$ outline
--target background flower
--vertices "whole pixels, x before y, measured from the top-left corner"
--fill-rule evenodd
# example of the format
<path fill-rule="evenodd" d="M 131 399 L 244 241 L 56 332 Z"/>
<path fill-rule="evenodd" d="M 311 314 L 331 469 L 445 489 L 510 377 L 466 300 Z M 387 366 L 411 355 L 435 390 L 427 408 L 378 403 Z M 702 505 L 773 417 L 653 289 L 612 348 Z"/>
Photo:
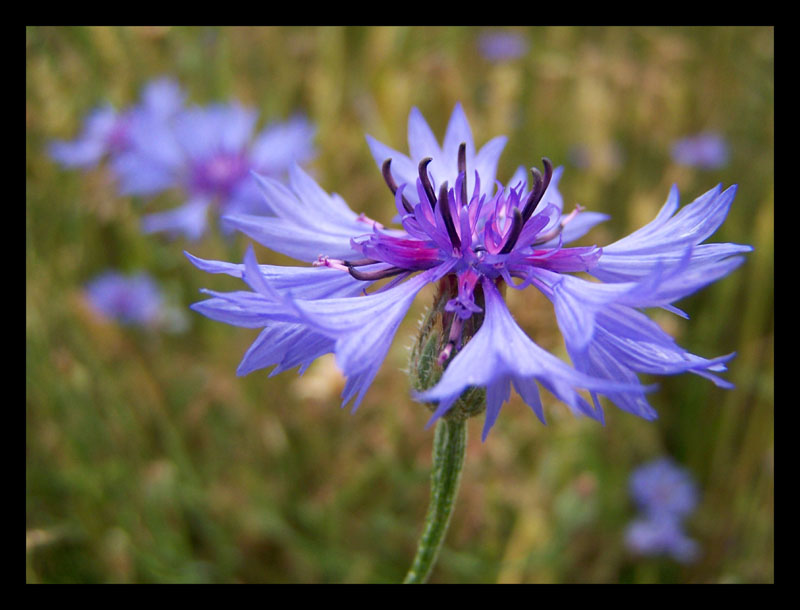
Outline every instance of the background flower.
<path fill-rule="evenodd" d="M 529 44 L 525 37 L 519 33 L 507 31 L 495 31 L 493 32 L 485 32 L 480 35 L 478 42 L 478 46 L 481 53 L 485 58 L 491 61 L 499 61 L 515 59 L 521 57 L 527 53 L 529 48 Z"/>
<path fill-rule="evenodd" d="M 139 131 L 147 128 L 151 125 L 167 122 L 181 109 L 185 96 L 178 83 L 166 77 L 162 77 L 147 84 L 143 89 L 140 102 L 129 109 L 119 112 L 110 105 L 104 105 L 93 110 L 86 118 L 80 135 L 74 141 L 56 140 L 50 143 L 49 152 L 51 157 L 66 167 L 92 168 L 96 166 L 107 156 L 116 156 L 131 149 Z"/>
<path fill-rule="evenodd" d="M 139 132 L 132 148 L 115 159 L 113 167 L 120 180 L 122 193 L 147 195 L 169 188 L 178 188 L 189 199 L 181 207 L 165 212 L 148 215 L 143 219 L 142 228 L 147 233 L 164 231 L 174 234 L 182 234 L 195 241 L 205 232 L 207 208 L 213 205 L 220 214 L 257 211 L 268 212 L 251 171 L 282 178 L 292 163 L 304 163 L 313 156 L 313 128 L 307 120 L 297 115 L 288 122 L 272 124 L 254 135 L 258 115 L 256 111 L 235 103 L 188 108 L 168 124 L 159 123 Z"/>
<path fill-rule="evenodd" d="M 683 522 L 696 508 L 698 501 L 698 493 L 696 484 L 687 470 L 680 467 L 670 458 L 660 458 L 639 467 L 632 473 L 629 482 L 630 494 L 642 516 L 631 523 L 626 532 L 626 545 L 635 553 L 643 555 L 667 555 L 680 562 L 687 562 L 695 560 L 699 553 L 698 544 L 687 537 L 683 530 Z"/>
<path fill-rule="evenodd" d="M 145 325 L 154 325 L 163 314 L 162 309 L 162 296 L 156 283 L 149 275 L 142 273 L 128 276 L 115 271 L 108 271 L 91 280 L 87 285 L 86 290 L 90 303 L 94 309 L 107 318 L 115 319 L 124 324 Z"/>
<path fill-rule="evenodd" d="M 141 220 L 144 233 L 165 232 L 195 241 L 205 234 L 209 206 L 222 213 L 267 211 L 251 172 L 284 178 L 291 163 L 305 163 L 315 155 L 312 141 L 314 130 L 308 120 L 298 114 L 285 122 L 272 123 L 254 135 L 258 112 L 236 102 L 184 108 L 185 95 L 176 81 L 166 78 L 151 81 L 143 90 L 140 103 L 122 112 L 117 112 L 109 105 L 93 110 L 86 120 L 81 134 L 75 141 L 53 141 L 49 147 L 50 156 L 66 167 L 94 167 L 107 156 L 121 195 L 152 197 L 170 189 L 177 189 L 187 200 L 183 205 L 171 210 L 147 215 Z"/>
<path fill-rule="evenodd" d="M 697 167 L 703 169 L 717 169 L 726 166 L 730 156 L 728 143 L 720 133 L 706 132 L 676 140 L 672 147 L 672 156 L 674 161 L 680 164 Z"/>

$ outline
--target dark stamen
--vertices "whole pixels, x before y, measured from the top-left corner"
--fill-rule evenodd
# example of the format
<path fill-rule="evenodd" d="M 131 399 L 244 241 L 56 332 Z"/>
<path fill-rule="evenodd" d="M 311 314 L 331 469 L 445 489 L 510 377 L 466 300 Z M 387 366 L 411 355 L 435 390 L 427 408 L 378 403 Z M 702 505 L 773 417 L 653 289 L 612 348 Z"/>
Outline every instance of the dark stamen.
<path fill-rule="evenodd" d="M 466 145 L 463 141 L 459 146 L 458 155 L 458 172 L 464 176 L 461 186 L 461 201 L 462 205 L 467 205 L 467 195 L 466 172 Z"/>
<path fill-rule="evenodd" d="M 543 179 L 541 172 L 536 168 L 531 168 L 531 173 L 533 181 L 532 189 L 527 199 L 522 211 L 522 217 L 524 221 L 527 221 L 533 214 L 541 199 Z"/>
<path fill-rule="evenodd" d="M 351 276 L 358 280 L 367 281 L 374 281 L 397 275 L 408 270 L 397 267 L 393 267 L 386 269 L 367 272 L 360 271 L 352 267 L 348 266 L 348 270 Z"/>
<path fill-rule="evenodd" d="M 543 157 L 542 159 L 545 172 L 544 173 L 544 183 L 542 189 L 542 197 L 549 186 L 553 173 L 553 167 L 551 161 L 547 157 Z"/>
<path fill-rule="evenodd" d="M 440 186 L 439 199 L 441 206 L 442 216 L 451 242 L 456 250 L 461 248 L 461 242 L 454 225 L 451 213 L 448 196 L 448 184 L 446 181 Z"/>
<path fill-rule="evenodd" d="M 343 264 L 348 267 L 355 267 L 373 264 L 381 262 L 377 260 L 364 258 L 365 259 L 352 260 L 354 261 L 343 260 Z"/>
<path fill-rule="evenodd" d="M 391 162 L 391 158 L 387 158 L 382 165 L 382 174 L 387 185 L 395 196 L 398 188 L 398 187 L 390 171 Z M 407 212 L 413 214 L 413 207 L 403 195 L 401 195 L 403 205 Z"/>
<path fill-rule="evenodd" d="M 422 184 L 427 197 L 431 205 L 432 209 L 434 209 L 437 202 L 435 192 L 429 178 L 427 170 L 428 164 L 432 161 L 432 157 L 427 157 L 420 162 L 418 167 L 419 175 Z"/>
<path fill-rule="evenodd" d="M 523 215 L 518 208 L 514 208 L 514 215 L 512 221 L 512 225 L 507 236 L 505 244 L 499 253 L 502 254 L 507 254 L 512 250 L 518 239 L 524 225 Z"/>
<path fill-rule="evenodd" d="M 549 185 L 553 174 L 553 167 L 551 161 L 545 157 L 542 159 L 545 172 L 544 178 L 537 168 L 531 168 L 531 173 L 534 181 L 532 190 L 524 206 L 522 215 L 525 222 L 531 217 L 537 207 Z"/>

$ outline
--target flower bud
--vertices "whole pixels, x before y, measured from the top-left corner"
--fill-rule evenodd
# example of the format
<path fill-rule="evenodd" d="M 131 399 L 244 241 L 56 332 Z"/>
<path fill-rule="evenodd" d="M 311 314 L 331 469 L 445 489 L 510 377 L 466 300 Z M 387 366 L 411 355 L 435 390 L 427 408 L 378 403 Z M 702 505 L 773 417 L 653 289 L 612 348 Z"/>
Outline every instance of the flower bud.
<path fill-rule="evenodd" d="M 417 391 L 424 391 L 437 384 L 446 368 L 459 349 L 463 347 L 477 331 L 482 322 L 483 314 L 473 315 L 465 322 L 459 320 L 457 315 L 446 310 L 447 303 L 458 296 L 456 278 L 451 275 L 441 279 L 432 307 L 427 310 L 420 323 L 418 336 L 411 350 L 409 362 L 409 371 L 412 388 Z M 461 420 L 483 413 L 486 407 L 486 394 L 484 388 L 469 386 L 444 417 Z M 483 308 L 483 295 L 479 288 L 475 295 L 476 304 Z M 432 403 L 425 403 L 431 411 L 435 411 L 436 405 Z M 454 325 L 460 330 L 460 334 L 454 331 Z M 458 336 L 458 341 L 452 337 Z"/>

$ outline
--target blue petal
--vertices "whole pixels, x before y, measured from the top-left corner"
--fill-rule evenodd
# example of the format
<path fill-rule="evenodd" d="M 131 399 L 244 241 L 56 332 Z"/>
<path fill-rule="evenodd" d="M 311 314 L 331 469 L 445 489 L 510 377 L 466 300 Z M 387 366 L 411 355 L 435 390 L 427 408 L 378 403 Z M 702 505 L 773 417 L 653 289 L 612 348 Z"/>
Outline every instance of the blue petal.
<path fill-rule="evenodd" d="M 372 283 L 357 280 L 347 273 L 338 270 L 325 267 L 290 267 L 261 264 L 259 270 L 270 287 L 279 292 L 290 292 L 295 298 L 314 299 L 341 296 L 356 295 Z M 202 259 L 185 252 L 186 257 L 198 268 L 209 273 L 223 273 L 234 277 L 243 278 L 245 264 L 240 264 Z"/>
<path fill-rule="evenodd" d="M 417 399 L 426 402 L 439 402 L 439 406 L 430 420 L 429 424 L 446 412 L 466 388 L 473 386 L 491 389 L 493 398 L 507 396 L 506 389 L 510 381 L 523 390 L 523 398 L 542 420 L 541 403 L 530 382 L 534 379 L 542 384 L 558 398 L 568 404 L 577 413 L 595 417 L 593 409 L 573 388 L 577 387 L 592 390 L 641 391 L 639 383 L 632 384 L 627 380 L 621 382 L 597 379 L 579 372 L 535 344 L 513 320 L 499 292 L 491 280 L 484 278 L 482 282 L 486 305 L 484 322 L 478 331 L 467 344 L 450 362 L 438 384 L 429 390 L 416 394 Z M 490 427 L 496 416 L 495 410 L 487 414 Z"/>
<path fill-rule="evenodd" d="M 90 168 L 96 165 L 108 151 L 108 140 L 119 119 L 117 112 L 109 105 L 94 109 L 85 120 L 81 134 L 74 140 L 70 141 L 58 140 L 51 143 L 48 148 L 48 152 L 53 159 L 66 167 Z"/>
<path fill-rule="evenodd" d="M 422 114 L 415 106 L 410 111 L 408 122 L 408 140 L 410 156 L 411 160 L 418 162 L 427 157 L 431 157 L 434 164 L 442 156 L 441 149 L 436 138 Z"/>
<path fill-rule="evenodd" d="M 466 143 L 466 153 L 467 167 L 474 163 L 475 149 L 473 138 L 470 126 L 463 108 L 460 103 L 457 103 L 454 108 L 449 121 L 442 146 L 443 164 L 447 169 L 448 173 L 452 176 L 449 180 L 453 183 L 458 173 L 457 168 L 458 150 L 461 143 Z"/>
<path fill-rule="evenodd" d="M 473 163 L 475 169 L 480 177 L 483 188 L 492 188 L 495 181 L 498 162 L 508 138 L 504 136 L 498 136 L 486 143 L 475 156 Z M 468 175 L 472 173 L 468 167 Z"/>
<path fill-rule="evenodd" d="M 181 235 L 192 241 L 199 239 L 205 232 L 207 225 L 207 210 L 210 202 L 203 198 L 196 198 L 177 208 L 167 211 L 143 216 L 141 225 L 143 233 L 148 234 L 158 232 L 166 232 L 174 236 Z"/>
<path fill-rule="evenodd" d="M 427 271 L 391 289 L 365 296 L 350 298 L 338 298 L 315 300 L 297 300 L 293 303 L 305 322 L 320 332 L 336 340 L 335 352 L 338 366 L 349 379 L 344 396 L 345 403 L 357 393 L 353 409 L 357 408 L 367 389 L 373 380 L 389 349 L 393 336 L 415 296 L 425 285 L 442 277 L 452 268 L 454 262 Z"/>
<path fill-rule="evenodd" d="M 264 129 L 255 139 L 251 147 L 250 158 L 253 166 L 257 172 L 274 175 L 280 175 L 287 171 L 293 162 L 301 164 L 311 160 L 315 153 L 313 145 L 313 139 L 315 130 L 311 123 L 303 117 L 297 116 L 284 123 L 273 124 Z"/>
<path fill-rule="evenodd" d="M 324 234 L 317 231 L 312 227 L 299 227 L 293 222 L 278 218 L 239 214 L 223 216 L 224 220 L 259 243 L 275 251 L 299 260 L 314 262 L 322 255 L 343 259 L 359 258 L 360 254 L 351 247 L 349 236 Z"/>
<path fill-rule="evenodd" d="M 405 183 L 414 184 L 418 175 L 418 168 L 410 158 L 404 154 L 385 145 L 371 136 L 366 135 L 366 139 L 371 152 L 379 168 L 381 168 L 385 160 L 391 158 L 391 171 L 398 185 Z M 413 191 L 410 189 L 408 195 L 413 197 Z"/>
<path fill-rule="evenodd" d="M 286 322 L 271 322 L 260 334 L 245 354 L 237 370 L 237 375 L 244 376 L 256 370 L 276 365 L 270 376 L 297 366 L 306 367 L 317 358 L 333 351 L 335 343 L 333 339 L 314 331 L 303 324 Z"/>
<path fill-rule="evenodd" d="M 694 246 L 690 266 L 699 265 L 718 261 L 728 256 L 753 250 L 748 246 L 733 244 L 700 244 L 718 229 L 727 215 L 737 190 L 736 184 L 723 191 L 719 184 L 676 213 L 678 206 L 678 190 L 674 185 L 666 202 L 654 220 L 628 236 L 603 248 L 603 255 L 591 273 L 604 281 L 620 281 L 633 280 L 647 276 L 660 264 L 668 264 L 680 260 L 688 247 Z"/>

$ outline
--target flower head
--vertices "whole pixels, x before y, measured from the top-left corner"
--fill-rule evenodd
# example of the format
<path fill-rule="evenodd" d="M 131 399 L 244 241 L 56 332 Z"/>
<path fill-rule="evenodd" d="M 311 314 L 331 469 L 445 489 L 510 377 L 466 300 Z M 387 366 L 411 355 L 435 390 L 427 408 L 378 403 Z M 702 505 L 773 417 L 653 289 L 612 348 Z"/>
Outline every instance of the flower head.
<path fill-rule="evenodd" d="M 456 105 L 441 147 L 419 111 L 413 108 L 408 122 L 410 158 L 368 136 L 368 144 L 394 199 L 402 228 L 390 228 L 352 211 L 338 195 L 328 195 L 300 168 L 292 168 L 288 188 L 267 176 L 259 179 L 273 218 L 240 213 L 225 216 L 230 224 L 272 250 L 312 263 L 311 268 L 258 265 L 251 249 L 241 265 L 189 258 L 203 270 L 242 277 L 252 291 L 208 294 L 212 297 L 192 307 L 208 317 L 236 325 L 264 328 L 238 368 L 241 373 L 277 364 L 275 372 L 299 365 L 304 367 L 321 354 L 332 351 L 347 378 L 342 405 L 353 400 L 355 410 L 376 375 L 400 323 L 417 293 L 432 282 L 444 296 L 441 315 L 444 332 L 435 359 L 441 373 L 434 385 L 416 394 L 417 399 L 435 405 L 431 422 L 448 413 L 467 388 L 481 387 L 486 393 L 485 438 L 513 386 L 540 419 L 544 420 L 539 384 L 580 414 L 603 419 L 597 395 L 604 395 L 623 409 L 648 418 L 655 417 L 636 374 L 640 372 L 663 374 L 694 372 L 729 386 L 714 375 L 732 355 L 710 360 L 687 353 L 638 309 L 658 306 L 680 312 L 670 304 L 730 272 L 743 261 L 732 254 L 750 249 L 730 244 L 699 245 L 723 220 L 736 189 L 716 188 L 677 213 L 676 189 L 654 222 L 611 246 L 610 259 L 602 248 L 567 246 L 607 216 L 576 207 L 566 212 L 558 187 L 561 171 L 544 158 L 542 170 L 533 168 L 528 179 L 522 167 L 507 185 L 495 184 L 496 165 L 506 138 L 494 138 L 477 152 L 463 109 Z M 532 286 L 551 300 L 575 368 L 537 346 L 513 319 L 502 296 L 506 289 L 522 290 Z M 605 281 L 596 283 L 570 274 L 586 271 Z M 589 390 L 591 404 L 577 390 Z M 374 283 L 390 278 L 390 282 L 376 288 Z"/>
<path fill-rule="evenodd" d="M 107 318 L 114 319 L 124 324 L 133 325 L 152 325 L 162 317 L 162 298 L 159 288 L 151 277 L 144 273 L 128 276 L 115 271 L 108 271 L 92 279 L 86 286 L 86 292 L 90 303 L 94 309 Z"/>
<path fill-rule="evenodd" d="M 292 162 L 303 163 L 313 156 L 313 129 L 306 119 L 298 116 L 284 123 L 272 124 L 254 136 L 258 116 L 256 111 L 236 103 L 187 108 L 168 123 L 154 121 L 145 129 L 138 130 L 132 147 L 113 161 L 113 168 L 120 181 L 120 189 L 125 194 L 153 195 L 169 188 L 179 188 L 188 199 L 181 207 L 165 212 L 148 215 L 143 220 L 143 228 L 146 233 L 164 231 L 197 240 L 205 231 L 207 210 L 212 205 L 221 213 L 270 212 L 250 172 L 255 172 L 274 177 L 283 176 Z"/>
<path fill-rule="evenodd" d="M 507 31 L 499 31 L 497 32 L 486 32 L 480 35 L 478 42 L 479 49 L 481 53 L 486 59 L 496 62 L 514 59 L 524 56 L 528 52 L 529 44 L 525 37 L 518 33 Z"/>
<path fill-rule="evenodd" d="M 688 471 L 680 467 L 668 458 L 661 458 L 639 467 L 632 474 L 629 481 L 630 494 L 642 514 L 640 518 L 631 523 L 626 534 L 626 542 L 629 548 L 638 554 L 651 555 L 668 555 L 681 562 L 691 561 L 698 553 L 697 544 L 685 535 L 682 528 L 682 522 L 696 507 L 698 500 L 697 486 Z"/>
<path fill-rule="evenodd" d="M 641 511 L 649 515 L 665 513 L 679 517 L 685 516 L 693 511 L 697 504 L 697 487 L 689 472 L 680 467 L 668 458 L 662 458 L 648 463 L 636 469 L 631 475 L 629 484 L 631 496 Z"/>
<path fill-rule="evenodd" d="M 626 544 L 630 550 L 639 555 L 669 556 L 682 563 L 690 562 L 698 556 L 698 546 L 695 541 L 686 536 L 680 523 L 677 519 L 665 515 L 661 516 L 645 518 L 636 520 L 630 524 L 626 532 Z"/>
<path fill-rule="evenodd" d="M 110 105 L 101 106 L 92 111 L 86 119 L 81 134 L 73 141 L 56 140 L 49 145 L 49 152 L 52 158 L 67 167 L 91 168 L 97 165 L 106 156 L 115 156 L 124 152 L 131 147 L 137 130 L 156 122 L 169 120 L 183 106 L 184 94 L 179 85 L 169 78 L 160 78 L 145 85 L 139 104 L 123 112 L 118 112 Z"/>
<path fill-rule="evenodd" d="M 729 158 L 728 144 L 720 134 L 712 132 L 706 132 L 690 136 L 677 140 L 672 146 L 672 157 L 677 163 L 704 169 L 717 169 L 726 165 Z"/>

